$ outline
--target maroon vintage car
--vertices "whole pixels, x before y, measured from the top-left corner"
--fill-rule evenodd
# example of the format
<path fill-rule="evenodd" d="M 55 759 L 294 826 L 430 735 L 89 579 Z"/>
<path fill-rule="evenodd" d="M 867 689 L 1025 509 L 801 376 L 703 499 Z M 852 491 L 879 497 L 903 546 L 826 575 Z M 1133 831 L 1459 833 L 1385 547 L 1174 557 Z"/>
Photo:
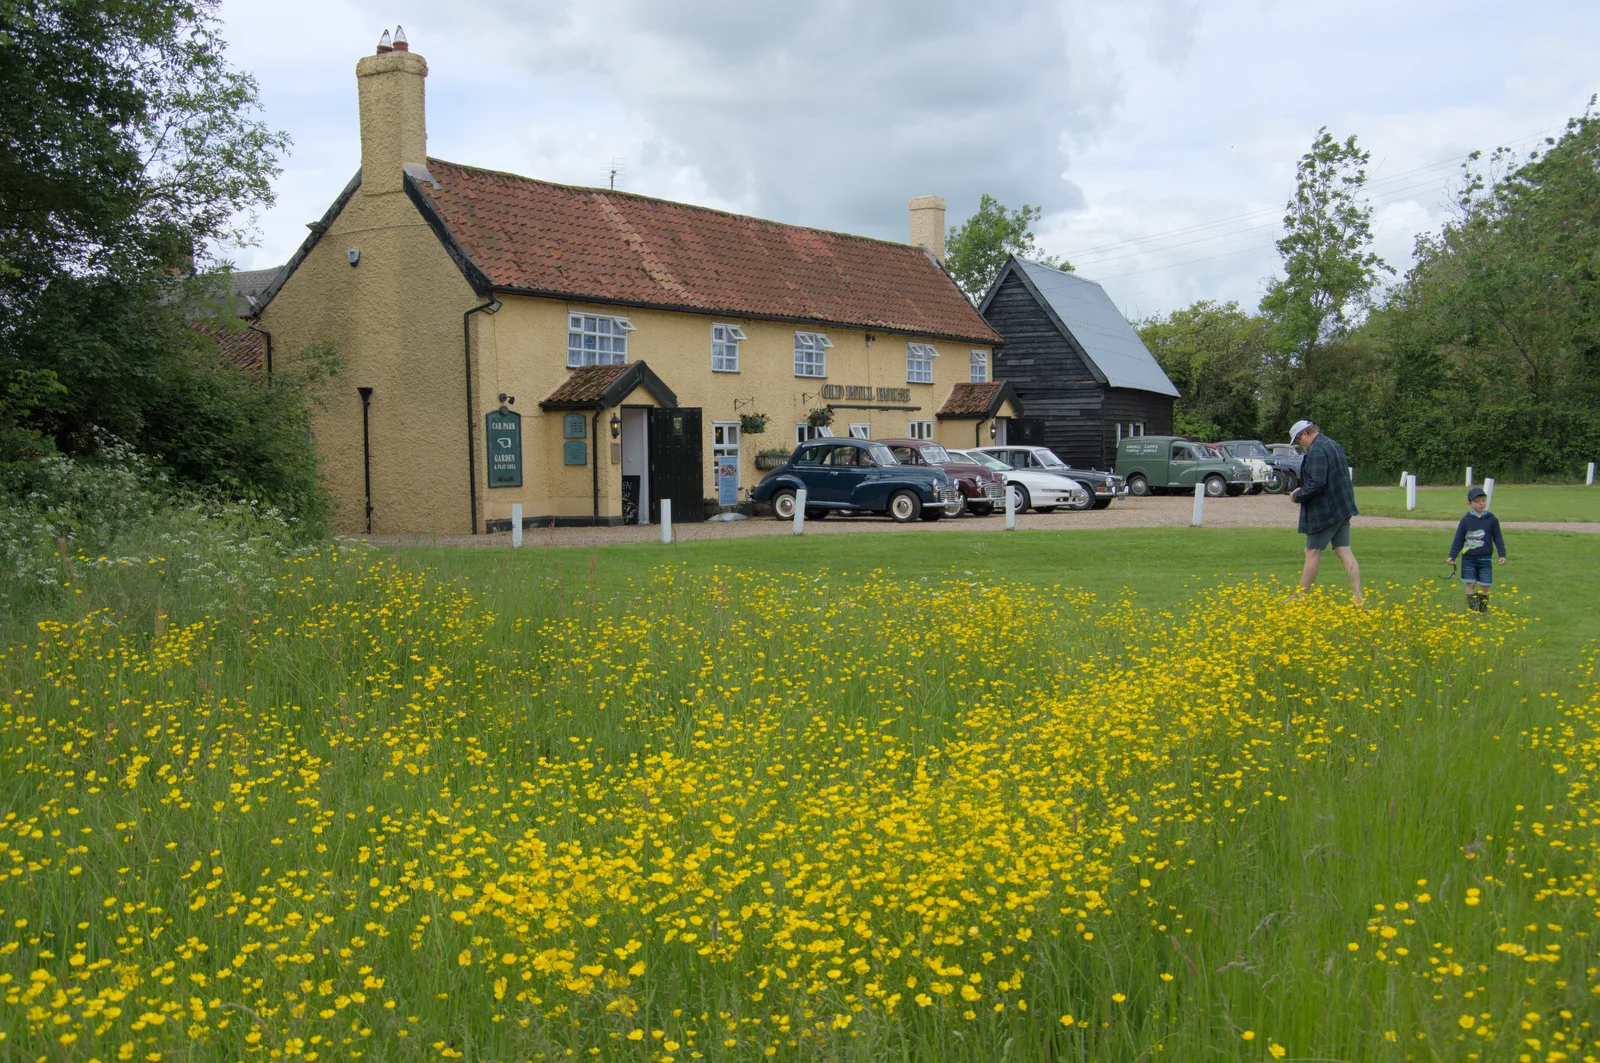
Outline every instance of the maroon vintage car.
<path fill-rule="evenodd" d="M 929 466 L 941 469 L 957 484 L 968 511 L 977 516 L 987 515 L 1003 504 L 1005 487 L 1001 475 L 962 455 L 951 455 L 944 447 L 930 440 L 892 438 L 877 441 L 888 447 L 898 462 L 904 464 Z"/>

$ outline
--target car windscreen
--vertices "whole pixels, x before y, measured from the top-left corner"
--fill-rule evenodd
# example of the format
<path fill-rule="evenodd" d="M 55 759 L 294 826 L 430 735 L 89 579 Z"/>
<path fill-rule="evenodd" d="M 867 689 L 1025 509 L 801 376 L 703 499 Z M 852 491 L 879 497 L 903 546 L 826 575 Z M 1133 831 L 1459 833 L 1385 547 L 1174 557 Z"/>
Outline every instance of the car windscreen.
<path fill-rule="evenodd" d="M 949 453 L 941 446 L 935 444 L 931 445 L 925 445 L 920 448 L 920 453 L 923 459 L 931 464 L 942 464 L 951 461 Z"/>
<path fill-rule="evenodd" d="M 890 466 L 899 464 L 888 447 L 881 444 L 877 444 L 867 448 L 867 452 L 875 463 L 882 466 Z"/>
<path fill-rule="evenodd" d="M 965 464 L 977 466 L 982 464 L 967 453 L 957 452 L 948 452 L 948 462 L 956 464 Z"/>
<path fill-rule="evenodd" d="M 1272 456 L 1260 442 L 1244 442 L 1230 445 L 1227 449 L 1236 457 L 1264 459 Z"/>
<path fill-rule="evenodd" d="M 1033 452 L 1044 468 L 1069 468 L 1070 466 L 1062 460 L 1051 451 L 1044 449 Z"/>
<path fill-rule="evenodd" d="M 969 455 L 980 464 L 993 471 L 1011 471 L 1013 467 L 998 459 L 980 452 L 976 452 Z"/>

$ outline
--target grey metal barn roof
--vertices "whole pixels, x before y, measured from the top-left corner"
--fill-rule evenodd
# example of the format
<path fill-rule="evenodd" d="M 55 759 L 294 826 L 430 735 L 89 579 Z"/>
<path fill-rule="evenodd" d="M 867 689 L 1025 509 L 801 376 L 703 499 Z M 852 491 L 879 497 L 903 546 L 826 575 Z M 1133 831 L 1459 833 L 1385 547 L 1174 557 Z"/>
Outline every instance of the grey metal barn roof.
<path fill-rule="evenodd" d="M 985 312 L 1003 280 L 1013 269 L 1058 324 L 1082 349 L 1110 387 L 1141 390 L 1176 397 L 1180 395 L 1147 347 L 1099 283 L 1014 256 L 1001 271 L 978 309 Z"/>

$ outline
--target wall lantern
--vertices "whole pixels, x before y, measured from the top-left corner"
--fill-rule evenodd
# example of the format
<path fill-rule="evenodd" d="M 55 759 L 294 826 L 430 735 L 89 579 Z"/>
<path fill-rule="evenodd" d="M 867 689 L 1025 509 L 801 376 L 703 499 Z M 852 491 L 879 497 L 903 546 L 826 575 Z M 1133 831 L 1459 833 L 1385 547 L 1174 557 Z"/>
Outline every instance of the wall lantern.
<path fill-rule="evenodd" d="M 865 333 L 865 345 L 869 347 L 873 345 L 876 339 L 875 335 L 870 333 Z"/>
<path fill-rule="evenodd" d="M 989 427 L 989 433 L 992 441 L 993 440 L 997 439 L 997 421 L 991 421 Z"/>
<path fill-rule="evenodd" d="M 609 421 L 611 436 L 614 440 L 620 438 L 621 419 L 617 414 L 613 413 Z"/>

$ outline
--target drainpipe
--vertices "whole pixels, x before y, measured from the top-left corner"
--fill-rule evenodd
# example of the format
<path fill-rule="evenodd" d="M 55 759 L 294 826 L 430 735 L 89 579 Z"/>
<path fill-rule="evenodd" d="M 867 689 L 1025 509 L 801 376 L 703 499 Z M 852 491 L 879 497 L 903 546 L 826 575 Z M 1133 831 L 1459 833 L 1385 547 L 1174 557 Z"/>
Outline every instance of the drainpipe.
<path fill-rule="evenodd" d="M 273 350 L 271 333 L 253 324 L 247 324 L 246 329 L 260 335 L 264 338 L 264 351 L 266 382 L 270 386 L 272 370 L 272 358 Z"/>
<path fill-rule="evenodd" d="M 593 416 L 591 424 L 591 452 L 593 475 L 593 524 L 598 527 L 598 498 L 599 494 L 598 483 L 598 420 L 602 410 L 597 408 Z"/>
<path fill-rule="evenodd" d="M 365 495 L 365 529 L 367 534 L 372 534 L 372 517 L 373 513 L 370 466 L 369 410 L 371 397 L 374 389 L 370 387 L 357 387 L 362 403 L 363 445 L 363 460 Z"/>
<path fill-rule="evenodd" d="M 471 344 L 470 316 L 481 311 L 493 314 L 500 309 L 501 303 L 492 296 L 486 303 L 471 308 L 462 313 L 467 441 L 469 456 L 469 521 L 471 534 L 478 535 L 476 497 L 475 441 L 471 360 L 472 349 Z"/>

